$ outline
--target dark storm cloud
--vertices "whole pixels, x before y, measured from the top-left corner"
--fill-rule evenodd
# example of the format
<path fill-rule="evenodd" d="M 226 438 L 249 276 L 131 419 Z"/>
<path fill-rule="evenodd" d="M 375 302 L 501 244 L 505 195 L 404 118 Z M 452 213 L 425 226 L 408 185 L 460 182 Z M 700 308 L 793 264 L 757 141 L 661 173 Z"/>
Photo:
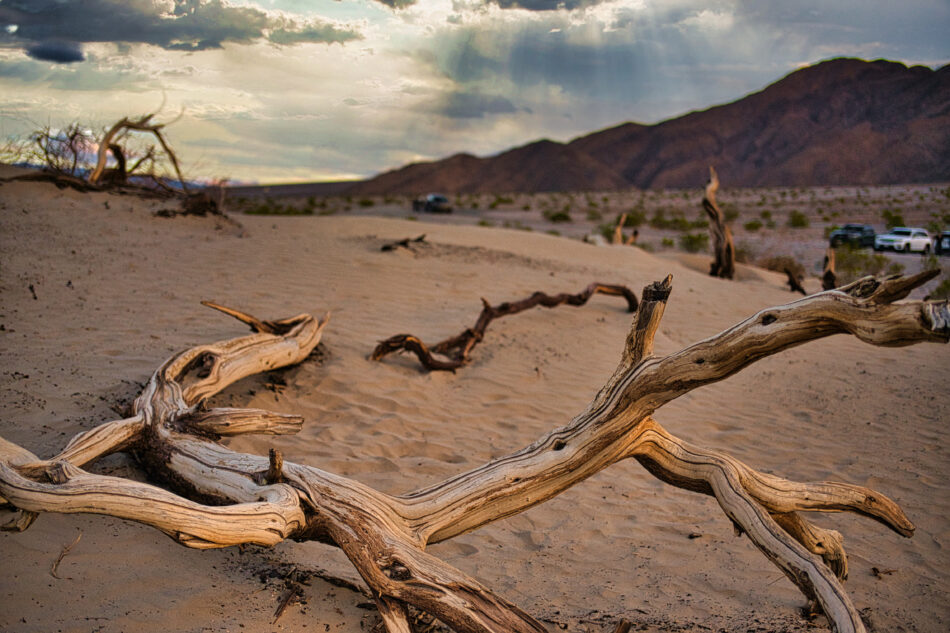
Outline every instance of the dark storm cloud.
<path fill-rule="evenodd" d="M 67 63 L 83 61 L 85 57 L 79 44 L 73 42 L 45 41 L 31 45 L 26 48 L 26 52 L 28 56 L 34 59 L 42 61 L 49 61 L 59 63 Z"/>
<path fill-rule="evenodd" d="M 508 99 L 502 96 L 487 94 L 477 91 L 455 91 L 442 94 L 434 100 L 419 107 L 420 111 L 437 114 L 452 119 L 480 119 L 488 115 L 511 114 L 517 112 L 518 108 Z"/>
<path fill-rule="evenodd" d="M 453 118 L 481 118 L 487 115 L 515 113 L 517 109 L 509 99 L 500 96 L 477 93 L 457 92 L 448 95 L 443 104 L 441 110 L 444 115 Z"/>
<path fill-rule="evenodd" d="M 220 47 L 227 42 L 246 44 L 266 38 L 278 44 L 294 44 L 302 42 L 341 42 L 361 38 L 359 32 L 319 22 L 301 22 L 274 16 L 253 7 L 230 6 L 219 0 L 176 0 L 168 13 L 169 3 L 153 0 L 66 0 L 7 0 L 0 4 L 0 26 L 16 26 L 14 32 L 0 31 L 0 41 L 8 47 L 50 41 L 140 43 L 149 44 L 172 50 L 201 50 Z"/>
<path fill-rule="evenodd" d="M 395 9 L 400 9 L 408 7 L 414 5 L 418 0 L 378 0 L 376 1 L 389 7 Z"/>
<path fill-rule="evenodd" d="M 607 0 L 486 0 L 490 3 L 495 4 L 503 9 L 512 9 L 517 8 L 535 11 L 573 10 L 599 4 Z"/>

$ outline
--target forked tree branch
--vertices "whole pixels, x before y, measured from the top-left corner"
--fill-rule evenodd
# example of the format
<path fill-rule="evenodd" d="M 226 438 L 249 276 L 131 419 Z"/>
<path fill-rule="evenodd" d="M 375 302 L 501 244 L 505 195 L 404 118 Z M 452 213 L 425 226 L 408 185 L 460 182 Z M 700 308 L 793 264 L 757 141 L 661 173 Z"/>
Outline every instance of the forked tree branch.
<path fill-rule="evenodd" d="M 18 512 L 4 527 L 24 530 L 37 512 L 99 512 L 151 524 L 189 547 L 219 547 L 242 542 L 273 543 L 285 538 L 320 540 L 342 548 L 371 590 L 389 632 L 409 630 L 405 604 L 426 611 L 460 632 L 543 632 L 536 620 L 473 579 L 425 551 L 426 544 L 445 540 L 538 505 L 618 461 L 633 457 L 663 481 L 685 489 L 713 495 L 732 522 L 809 597 L 819 603 L 837 632 L 864 632 L 864 626 L 841 585 L 848 567 L 840 534 L 810 524 L 799 513 L 850 511 L 870 517 L 909 537 L 915 529 L 896 503 L 877 491 L 840 483 L 798 483 L 761 473 L 727 455 L 692 445 L 666 432 L 651 416 L 658 407 L 697 387 L 726 378 L 755 361 L 798 344 L 837 333 L 849 333 L 873 345 L 905 345 L 926 341 L 947 341 L 950 336 L 950 311 L 946 302 L 895 302 L 932 277 L 930 272 L 905 278 L 869 279 L 763 311 L 724 332 L 663 358 L 654 357 L 653 340 L 672 289 L 671 277 L 646 288 L 618 368 L 582 414 L 521 450 L 402 497 L 387 495 L 351 479 L 283 460 L 275 450 L 267 457 L 237 453 L 213 441 L 225 434 L 295 432 L 300 418 L 254 410 L 202 409 L 203 400 L 251 373 L 302 362 L 318 343 L 326 321 L 303 315 L 277 321 L 262 321 L 240 311 L 214 306 L 250 325 L 256 334 L 187 350 L 163 363 L 134 404 L 134 416 L 77 436 L 58 457 L 45 462 L 14 444 L 0 440 L 0 504 Z M 150 485 L 86 473 L 77 466 L 112 451 L 134 448 L 150 475 L 179 494 Z"/>

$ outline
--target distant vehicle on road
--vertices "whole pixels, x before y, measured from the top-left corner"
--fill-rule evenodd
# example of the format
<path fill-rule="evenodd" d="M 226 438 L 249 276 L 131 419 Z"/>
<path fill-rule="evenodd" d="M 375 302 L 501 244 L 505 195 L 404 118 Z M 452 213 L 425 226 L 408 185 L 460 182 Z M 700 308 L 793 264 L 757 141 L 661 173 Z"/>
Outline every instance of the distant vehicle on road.
<path fill-rule="evenodd" d="M 944 231 L 934 237 L 934 250 L 937 255 L 950 255 L 950 231 Z"/>
<path fill-rule="evenodd" d="M 452 208 L 447 197 L 441 194 L 431 193 L 422 198 L 418 198 L 413 201 L 413 210 L 417 212 L 438 213 L 452 213 Z"/>
<path fill-rule="evenodd" d="M 916 251 L 924 253 L 929 253 L 931 249 L 931 236 L 924 228 L 896 227 L 888 233 L 876 236 L 874 248 L 878 251 L 885 250 L 893 250 L 897 252 L 911 252 Z"/>
<path fill-rule="evenodd" d="M 844 244 L 848 244 L 860 248 L 867 247 L 871 248 L 875 246 L 875 232 L 872 226 L 865 224 L 848 223 L 838 229 L 832 231 L 829 237 L 831 247 L 836 247 Z"/>

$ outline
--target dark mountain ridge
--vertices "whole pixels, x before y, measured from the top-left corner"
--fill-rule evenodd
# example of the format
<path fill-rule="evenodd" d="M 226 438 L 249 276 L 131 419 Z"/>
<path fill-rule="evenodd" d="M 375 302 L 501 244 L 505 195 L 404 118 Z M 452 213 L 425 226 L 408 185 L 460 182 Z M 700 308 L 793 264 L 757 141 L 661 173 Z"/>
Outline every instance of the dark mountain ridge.
<path fill-rule="evenodd" d="M 626 123 L 562 143 L 544 139 L 485 158 L 460 153 L 442 160 L 411 164 L 347 186 L 347 195 L 418 194 L 430 191 L 453 193 L 589 191 L 641 188 L 686 188 L 700 186 L 713 164 L 729 187 L 911 184 L 950 181 L 950 64 L 938 70 L 883 60 L 836 58 L 797 70 L 767 87 L 738 100 L 650 125 Z"/>

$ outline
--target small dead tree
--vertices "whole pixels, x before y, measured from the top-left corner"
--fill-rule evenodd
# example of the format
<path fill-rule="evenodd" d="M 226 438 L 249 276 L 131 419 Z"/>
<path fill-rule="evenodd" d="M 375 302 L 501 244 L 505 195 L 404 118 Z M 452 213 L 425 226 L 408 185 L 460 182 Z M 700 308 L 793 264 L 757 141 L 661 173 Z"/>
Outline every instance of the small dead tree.
<path fill-rule="evenodd" d="M 134 131 L 152 134 L 159 143 L 175 172 L 183 191 L 188 192 L 187 184 L 182 174 L 177 156 L 169 146 L 162 132 L 169 123 L 156 123 L 152 121 L 158 112 L 153 112 L 136 119 L 122 118 L 107 130 L 98 144 L 98 151 L 96 164 L 88 179 L 90 183 L 95 185 L 105 181 L 124 184 L 129 172 L 126 172 L 126 158 L 118 141 L 126 134 Z M 155 152 L 151 146 L 131 171 L 135 170 L 147 159 L 154 164 Z M 109 152 L 112 153 L 117 162 L 117 167 L 111 173 L 106 170 Z"/>
<path fill-rule="evenodd" d="M 619 461 L 634 458 L 660 480 L 687 490 L 714 496 L 727 517 L 824 612 L 837 633 L 865 633 L 865 625 L 840 583 L 847 575 L 847 561 L 840 533 L 812 524 L 802 513 L 847 511 L 870 517 L 908 538 L 916 529 L 893 500 L 874 490 L 845 483 L 798 483 L 756 470 L 724 453 L 692 444 L 669 433 L 652 416 L 661 406 L 699 387 L 727 378 L 754 362 L 800 344 L 835 334 L 850 334 L 871 345 L 897 346 L 950 340 L 950 307 L 947 302 L 897 302 L 937 274 L 931 271 L 907 277 L 871 278 L 764 310 L 729 329 L 668 356 L 655 356 L 653 342 L 672 289 L 671 278 L 646 286 L 617 369 L 583 413 L 518 451 L 427 487 L 393 497 L 352 479 L 283 460 L 276 449 L 267 457 L 238 453 L 214 441 L 220 437 L 251 433 L 286 434 L 300 430 L 302 418 L 263 410 L 201 407 L 204 400 L 247 375 L 304 361 L 319 341 L 328 320 L 305 315 L 267 322 L 235 310 L 224 310 L 252 327 L 251 335 L 185 350 L 161 364 L 134 403 L 131 418 L 109 422 L 75 436 L 58 455 L 44 461 L 24 448 L 0 438 L 0 525 L 7 529 L 26 530 L 39 512 L 95 513 L 130 519 L 156 527 L 185 547 L 212 548 L 248 543 L 272 545 L 285 539 L 322 541 L 340 547 L 369 587 L 389 633 L 409 633 L 408 605 L 427 612 L 459 633 L 544 633 L 544 625 L 470 576 L 431 554 L 426 548 L 540 504 Z M 146 483 L 88 472 L 82 466 L 111 453 L 133 449 L 153 479 L 172 486 L 178 494 Z"/>
<path fill-rule="evenodd" d="M 725 218 L 716 201 L 716 196 L 719 186 L 718 176 L 714 168 L 709 166 L 710 177 L 705 187 L 702 203 L 703 208 L 710 220 L 710 232 L 713 238 L 714 260 L 711 264 L 710 271 L 711 276 L 733 280 L 735 272 L 735 250 L 731 231 L 725 222 Z"/>

